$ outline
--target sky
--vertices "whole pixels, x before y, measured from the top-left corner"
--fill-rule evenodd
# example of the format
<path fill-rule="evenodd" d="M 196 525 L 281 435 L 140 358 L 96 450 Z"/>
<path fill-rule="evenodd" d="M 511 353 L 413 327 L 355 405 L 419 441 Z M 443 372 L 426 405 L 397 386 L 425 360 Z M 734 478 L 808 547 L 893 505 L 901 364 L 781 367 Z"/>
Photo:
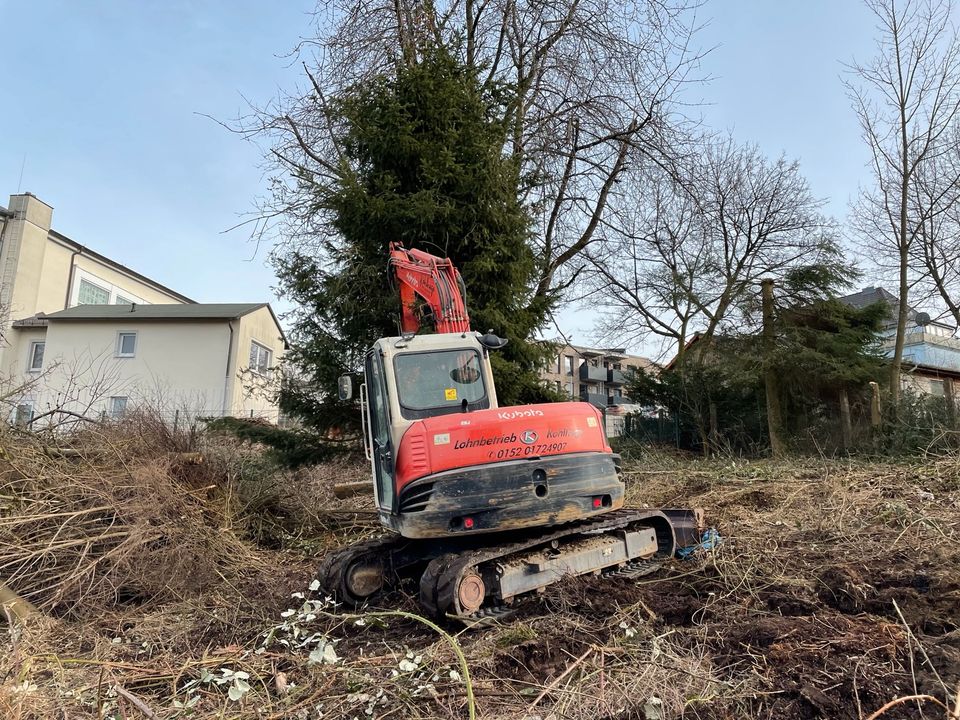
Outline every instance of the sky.
<path fill-rule="evenodd" d="M 246 111 L 248 101 L 261 105 L 298 82 L 298 68 L 288 55 L 300 37 L 310 32 L 314 0 L 284 0 L 270 3 L 247 0 L 32 0 L 0 0 L 0 205 L 9 194 L 27 190 L 54 207 L 54 227 L 63 234 L 201 302 L 242 302 L 272 300 L 281 311 L 289 305 L 273 296 L 275 280 L 262 247 L 257 253 L 243 229 L 226 232 L 251 212 L 256 198 L 266 193 L 260 150 L 205 116 L 227 121 Z M 699 46 L 711 49 L 702 64 L 712 82 L 689 89 L 686 101 L 702 104 L 693 110 L 709 127 L 731 130 L 739 141 L 756 143 L 768 155 L 798 159 L 815 195 L 828 200 L 827 212 L 842 220 L 859 184 L 866 181 L 866 150 L 840 79 L 844 62 L 873 55 L 873 20 L 860 0 L 708 0 L 700 12 Z M 559 314 L 564 331 L 581 343 L 590 341 L 592 314 L 570 310 Z"/>

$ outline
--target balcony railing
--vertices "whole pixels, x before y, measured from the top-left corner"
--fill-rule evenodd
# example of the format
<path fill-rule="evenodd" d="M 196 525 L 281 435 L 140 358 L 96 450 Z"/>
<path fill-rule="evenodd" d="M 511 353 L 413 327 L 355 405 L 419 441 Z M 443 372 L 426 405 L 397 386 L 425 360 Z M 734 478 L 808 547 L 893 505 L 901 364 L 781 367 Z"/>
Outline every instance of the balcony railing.
<path fill-rule="evenodd" d="M 596 367 L 584 362 L 580 367 L 579 374 L 580 381 L 606 382 L 607 378 L 607 369 L 602 367 Z"/>
<path fill-rule="evenodd" d="M 609 369 L 607 377 L 606 382 L 612 385 L 623 385 L 625 382 L 625 378 L 623 373 L 621 370 L 613 369 Z"/>
<path fill-rule="evenodd" d="M 580 392 L 580 399 L 583 401 L 588 402 L 598 407 L 606 407 L 608 404 L 608 398 L 606 394 L 589 392 L 585 387 Z"/>

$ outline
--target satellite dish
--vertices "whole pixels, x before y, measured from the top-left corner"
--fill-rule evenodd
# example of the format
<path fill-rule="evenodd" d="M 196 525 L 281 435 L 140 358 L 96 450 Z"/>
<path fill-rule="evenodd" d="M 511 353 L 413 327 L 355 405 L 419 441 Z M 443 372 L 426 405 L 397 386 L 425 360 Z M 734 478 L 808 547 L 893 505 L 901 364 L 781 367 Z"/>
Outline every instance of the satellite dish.
<path fill-rule="evenodd" d="M 917 325 L 921 326 L 925 326 L 931 324 L 931 317 L 928 313 L 924 312 L 919 312 L 916 316 L 916 321 Z"/>

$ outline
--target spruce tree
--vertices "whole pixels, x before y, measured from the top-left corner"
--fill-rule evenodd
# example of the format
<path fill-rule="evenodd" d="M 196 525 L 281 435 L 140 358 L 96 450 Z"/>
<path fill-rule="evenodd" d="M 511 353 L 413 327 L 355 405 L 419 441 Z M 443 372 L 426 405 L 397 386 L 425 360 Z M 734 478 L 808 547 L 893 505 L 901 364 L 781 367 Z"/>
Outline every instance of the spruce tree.
<path fill-rule="evenodd" d="M 291 253 L 276 258 L 282 290 L 294 302 L 291 358 L 304 376 L 284 393 L 284 407 L 320 427 L 341 416 L 332 402 L 337 376 L 360 369 L 363 354 L 377 338 L 398 334 L 399 301 L 386 268 L 390 241 L 450 258 L 463 276 L 473 328 L 482 332 L 492 330 L 510 341 L 493 359 L 501 404 L 531 401 L 545 397 L 536 371 L 547 350 L 529 340 L 545 320 L 549 301 L 529 302 L 536 269 L 531 245 L 529 213 L 519 199 L 519 167 L 504 151 L 508 130 L 502 121 L 504 104 L 510 101 L 510 87 L 484 87 L 476 75 L 443 47 L 424 48 L 416 63 L 399 64 L 393 73 L 355 87 L 330 103 L 330 110 L 342 120 L 334 145 L 339 148 L 338 171 L 331 179 L 301 176 L 298 181 L 311 184 L 316 213 L 330 217 L 334 234 L 323 241 L 320 254 Z"/>

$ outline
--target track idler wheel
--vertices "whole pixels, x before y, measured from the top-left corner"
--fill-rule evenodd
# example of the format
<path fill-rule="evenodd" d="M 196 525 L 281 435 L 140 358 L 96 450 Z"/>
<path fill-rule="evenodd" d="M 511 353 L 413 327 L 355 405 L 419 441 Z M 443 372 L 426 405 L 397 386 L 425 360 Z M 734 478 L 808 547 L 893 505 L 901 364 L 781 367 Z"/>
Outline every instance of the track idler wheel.
<path fill-rule="evenodd" d="M 384 587 L 384 570 L 381 562 L 368 558 L 362 558 L 352 563 L 346 568 L 342 580 L 342 588 L 351 599 L 352 604 L 359 604 L 378 592 Z"/>
<path fill-rule="evenodd" d="M 462 614 L 471 614 L 479 609 L 483 603 L 486 592 L 486 588 L 482 577 L 474 571 L 468 571 L 459 581 L 457 591 L 457 603 Z"/>
<path fill-rule="evenodd" d="M 324 591 L 334 596 L 336 600 L 352 606 L 361 605 L 384 588 L 385 582 L 385 569 L 381 554 L 373 551 L 370 543 L 337 551 L 327 556 L 319 569 L 318 578 Z"/>

